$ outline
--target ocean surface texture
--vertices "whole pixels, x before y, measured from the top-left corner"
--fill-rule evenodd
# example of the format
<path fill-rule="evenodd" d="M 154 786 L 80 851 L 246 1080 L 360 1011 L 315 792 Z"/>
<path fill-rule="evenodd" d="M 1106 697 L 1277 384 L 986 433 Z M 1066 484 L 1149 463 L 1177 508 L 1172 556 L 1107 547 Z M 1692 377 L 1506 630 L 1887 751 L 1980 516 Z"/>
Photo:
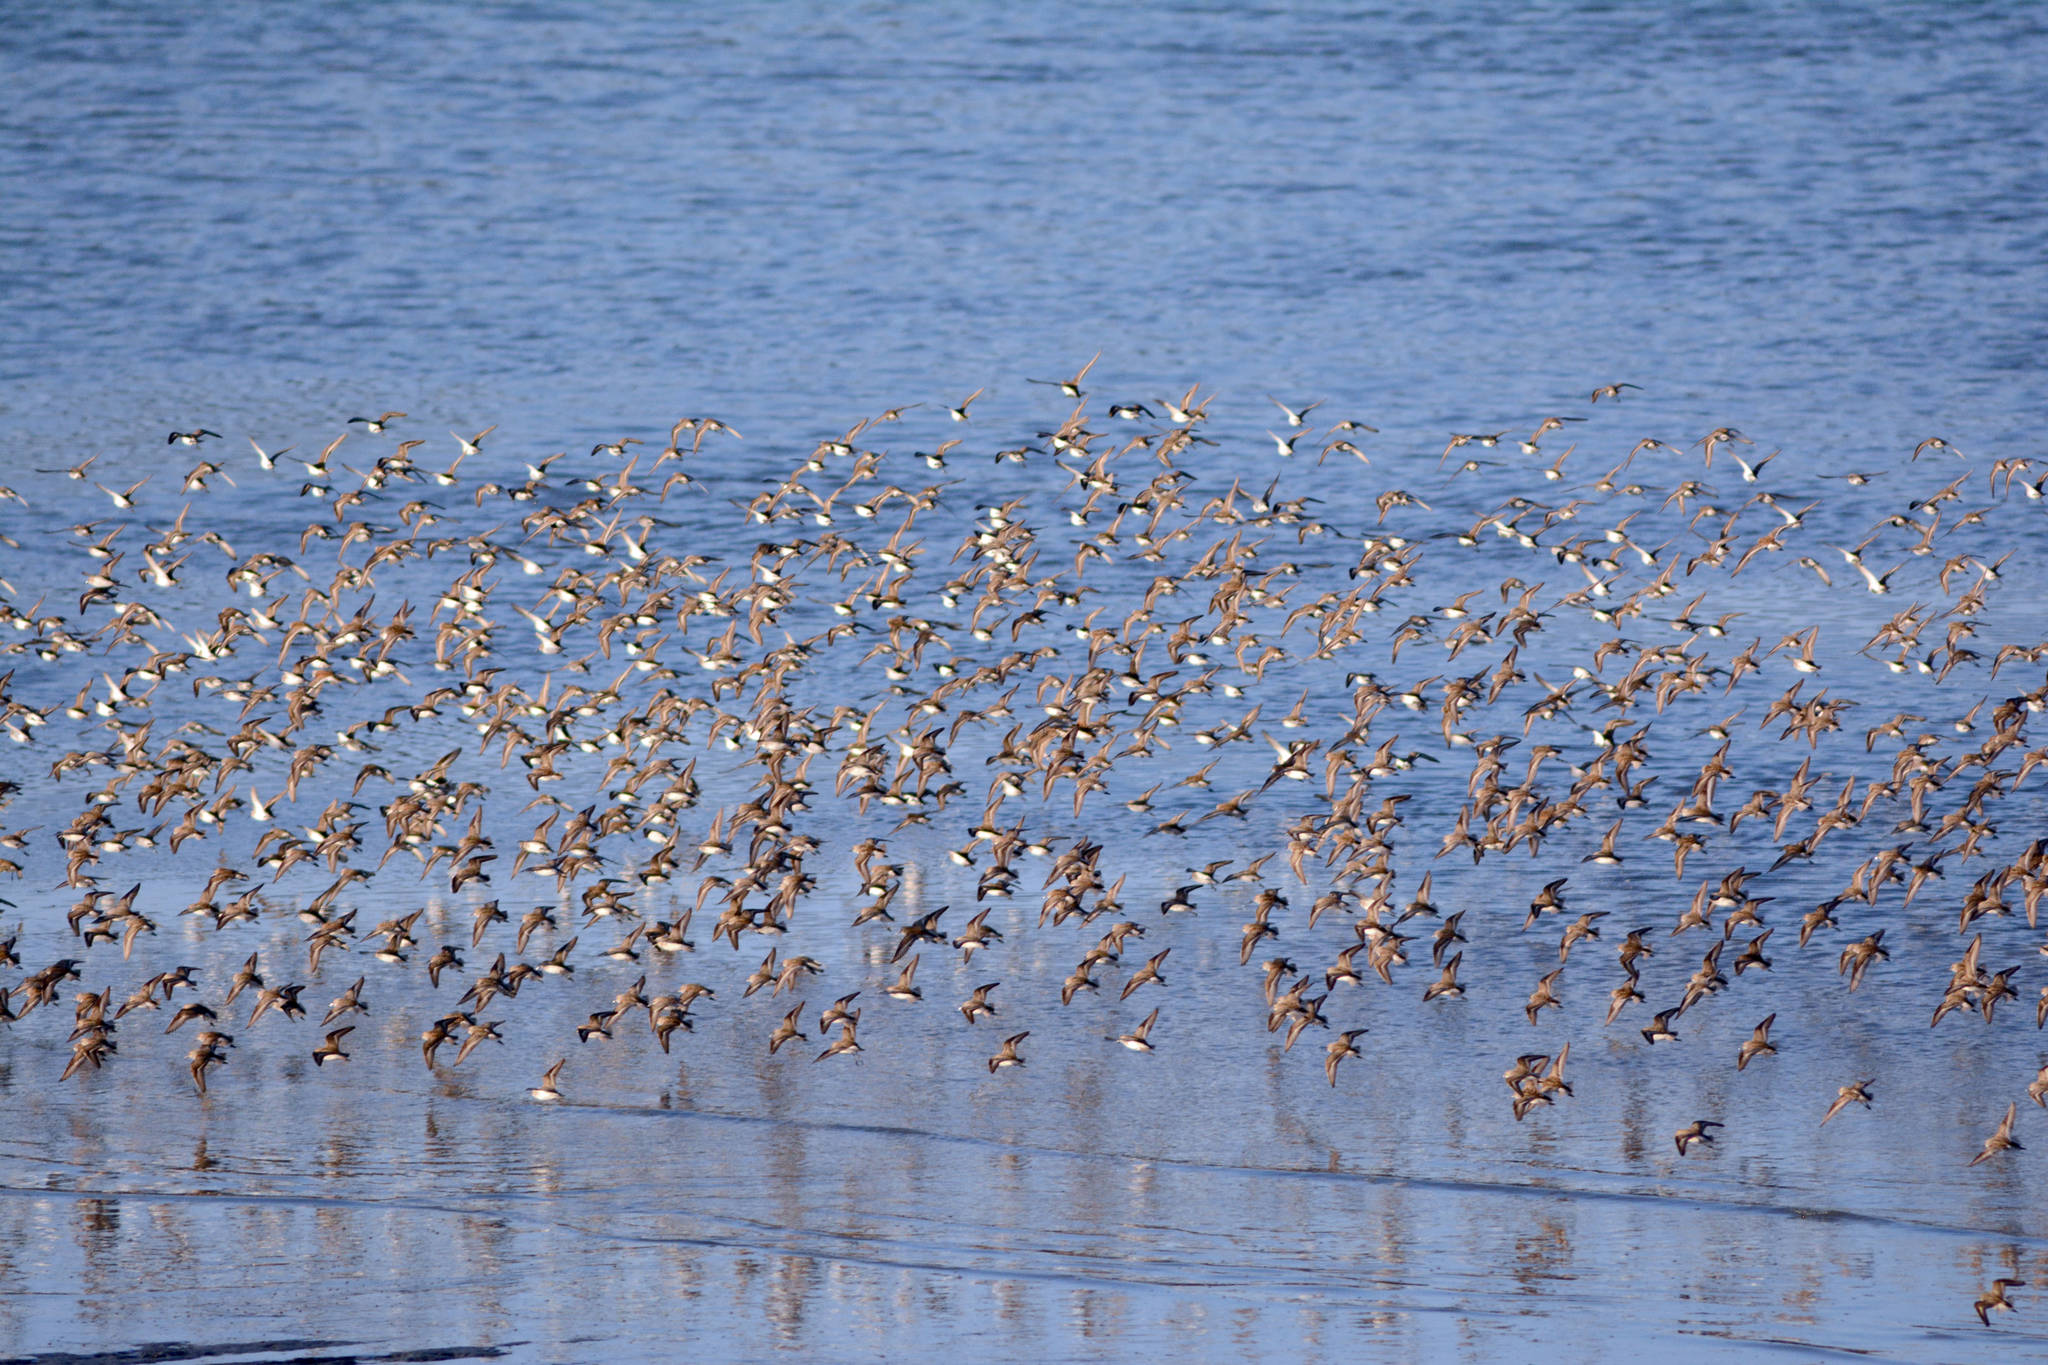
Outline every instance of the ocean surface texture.
<path fill-rule="evenodd" d="M 0 1360 L 1577 1360 L 2048 1359 L 2048 1120 L 2026 1090 L 2048 1057 L 2039 897 L 2048 777 L 2024 728 L 2044 685 L 2048 382 L 2048 13 L 2031 5 L 272 4 L 11 4 L 0 36 L 0 705 L 4 864 L 0 1044 Z M 1634 740 L 1646 757 L 1536 839 L 1476 859 L 1451 836 L 1491 753 L 1521 822 Z M 781 922 L 732 884 L 762 847 L 797 840 L 802 886 Z M 172 1012 L 194 999 L 236 1040 L 197 1094 Z M 151 808 L 142 794 L 181 745 L 246 758 Z M 462 1060 L 422 1058 L 420 1033 L 459 1008 L 501 1029 Z M 458 803 L 385 864 L 391 803 L 445 789 Z M 922 1003 L 890 997 L 901 930 L 945 905 L 916 977 Z M 195 984 L 94 1032 L 88 992 L 121 1002 L 182 964 Z M 754 662 L 807 640 L 783 713 L 762 723 Z M 657 746 L 623 720 L 662 689 L 705 702 Z M 542 874 L 582 812 L 613 813 L 579 879 Z M 1462 931 L 1462 998 L 1423 1001 L 1445 915 Z M 1327 999 L 1294 1045 L 1259 964 Z M 347 1057 L 314 1062 L 324 1013 L 361 976 Z M 498 957 L 572 972 L 459 1003 Z M 1572 1086 L 1525 1107 L 1501 1077 L 1525 1053 Z M 860 1052 L 826 1058 L 821 1012 L 855 991 Z M 1332 982 L 1341 951 L 1393 930 L 1400 959 Z M 84 892 L 58 838 L 105 800 Z M 1138 924 L 1072 1002 L 1060 990 L 1106 929 Z M 196 651 L 228 609 L 266 614 L 229 655 Z M 650 1027 L 686 982 L 709 986 L 663 1049 Z M 593 581 L 677 562 L 657 602 Z M 1719 761 L 1711 812 L 1650 837 Z M 361 651 L 407 602 L 411 632 L 380 665 Z M 769 950 L 819 969 L 746 994 Z M 1883 950 L 1852 991 L 1841 954 L 1881 930 Z M 1985 1326 L 1972 1306 L 1997 1278 L 2028 1282 Z M 2012 1102 L 2020 1147 L 1970 1165 Z M 1966 1006 L 1928 1027 L 1955 972 L 1974 973 Z M 488 657 L 436 646 L 489 616 Z M 249 1013 L 289 981 L 311 1016 Z M 987 573 L 1059 582 L 984 601 Z M 1777 1054 L 1735 1059 L 1766 1014 Z M 1151 1052 L 1117 1046 L 1158 1005 Z M 976 911 L 1002 938 L 962 959 Z M 741 813 L 801 777 L 801 804 Z M 281 839 L 318 854 L 272 879 Z M 76 959 L 32 1010 L 35 972 Z M 528 1098 L 558 1057 L 561 1103 Z M 265 982 L 223 998 L 251 953 Z M 733 898 L 758 917 L 720 942 Z"/>

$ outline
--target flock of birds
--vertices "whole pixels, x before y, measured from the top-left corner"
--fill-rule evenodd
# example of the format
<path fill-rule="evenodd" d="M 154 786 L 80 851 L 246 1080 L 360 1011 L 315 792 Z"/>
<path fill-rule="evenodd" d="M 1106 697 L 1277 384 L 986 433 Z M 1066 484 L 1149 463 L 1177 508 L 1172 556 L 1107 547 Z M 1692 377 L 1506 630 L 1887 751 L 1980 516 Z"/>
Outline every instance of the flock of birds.
<path fill-rule="evenodd" d="M 1466 994 L 1465 956 L 1518 934 L 1557 935 L 1556 966 L 1525 985 L 1532 1037 L 1594 954 L 1613 965 L 1605 1025 L 1670 1045 L 1693 1009 L 1734 1009 L 1785 946 L 1835 955 L 1844 992 L 1878 976 L 1941 1027 L 2012 1025 L 2021 966 L 2002 959 L 2048 890 L 2048 838 L 2003 838 L 1994 819 L 2048 757 L 2028 726 L 2048 702 L 2048 643 L 1982 634 L 2015 533 L 2005 511 L 2048 490 L 2048 465 L 1976 461 L 1938 437 L 1844 480 L 1854 525 L 1780 489 L 1803 480 L 1737 430 L 1617 443 L 1597 474 L 1567 435 L 1623 420 L 1635 385 L 1602 385 L 1579 411 L 1413 451 L 1374 448 L 1375 428 L 1272 400 L 1271 449 L 1246 454 L 1208 435 L 1213 394 L 1092 406 L 1088 365 L 1056 387 L 1068 415 L 1014 444 L 979 443 L 973 403 L 898 406 L 770 466 L 714 417 L 529 460 L 477 435 L 413 436 L 403 411 L 353 418 L 320 449 L 243 452 L 204 426 L 168 436 L 198 454 L 136 480 L 61 462 L 23 485 L 1 582 L 0 732 L 19 749 L 0 794 L 59 815 L 0 835 L 0 867 L 64 952 L 24 963 L 24 932 L 0 939 L 0 1061 L 32 1034 L 67 1048 L 66 1083 L 152 1050 L 141 1017 L 192 1030 L 183 1078 L 196 1098 L 252 1043 L 342 1065 L 383 973 L 424 974 L 446 1006 L 416 1021 L 426 1068 L 459 1067 L 518 1025 L 525 988 L 605 961 L 639 979 L 599 997 L 528 1095 L 559 1103 L 575 1051 L 641 1028 L 666 1052 L 703 1009 L 756 1010 L 765 1055 L 842 1065 L 865 1050 L 864 1013 L 923 1005 L 922 958 L 999 963 L 1019 933 L 1055 936 L 1072 955 L 1059 1006 L 1110 993 L 1151 1012 L 1107 1040 L 1149 1054 L 1174 1023 L 1175 947 L 1238 905 L 1247 1020 L 1285 1053 L 1316 1036 L 1330 1087 L 1371 1056 L 1348 1016 L 1378 983 L 1440 1011 Z M 1528 906 L 1438 902 L 1433 860 L 1555 859 L 1571 850 Z M 1216 823 L 1258 856 L 1204 862 L 1158 901 L 1127 888 L 1119 860 Z M 1515 1120 L 1571 1098 L 1570 1042 L 1502 1059 Z M 1888 973 L 1887 926 L 1955 916 L 1958 948 L 1943 980 Z M 1615 940 L 1603 872 L 1671 857 L 1674 914 L 1640 904 Z M 2021 1161 L 2020 1106 L 2048 1107 L 2048 1064 L 1984 1117 L 1972 1165 Z M 1905 600 L 1865 639 L 1840 640 L 1795 601 L 1862 593 Z M 170 914 L 217 934 L 220 961 L 141 973 Z M 1862 718 L 1837 680 L 1865 668 L 1893 673 L 1922 710 Z M 791 945 L 848 906 L 867 959 L 836 969 Z M 292 914 L 305 922 L 302 957 L 235 950 L 238 928 Z M 471 910 L 469 933 L 433 938 L 415 878 L 439 880 Z M 919 863 L 972 873 L 975 907 L 925 904 Z M 1820 1125 L 1879 1101 L 1876 1077 L 1852 1077 L 1814 1105 Z M 863 836 L 829 863 L 810 810 L 830 799 Z M 957 1006 L 965 1024 L 1012 1017 L 995 971 Z M 1032 1032 L 997 1029 L 988 1071 L 1026 1068 Z M 1714 1146 L 1728 1119 L 1696 1116 L 1672 1134 L 1678 1156 Z M 1471 523 L 1448 524 L 1431 503 L 1509 486 Z M 1773 1010 L 1725 1065 L 1744 1070 L 1773 1056 Z M 1794 875 L 1835 888 L 1808 908 L 1772 904 Z M 843 988 L 823 1011 L 775 1000 L 837 975 Z M 883 448 L 924 418 L 953 437 L 926 449 Z M 681 972 L 720 950 L 735 964 L 716 989 Z M 1683 981 L 1646 980 L 1649 959 L 1695 962 Z M 1974 1305 L 1980 1319 L 2012 1307 L 2001 1278 Z M 1441 822 L 1406 840 L 1413 812 L 1441 807 Z M 1750 626 L 1755 602 L 1802 620 Z M 122 867 L 176 854 L 146 883 Z"/>

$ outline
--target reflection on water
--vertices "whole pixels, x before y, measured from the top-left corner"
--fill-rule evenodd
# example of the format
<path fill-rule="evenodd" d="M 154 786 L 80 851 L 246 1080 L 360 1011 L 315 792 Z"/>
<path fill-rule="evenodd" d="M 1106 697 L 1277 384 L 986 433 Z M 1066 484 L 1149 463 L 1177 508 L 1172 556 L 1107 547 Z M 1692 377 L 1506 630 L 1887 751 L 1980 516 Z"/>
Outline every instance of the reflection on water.
<path fill-rule="evenodd" d="M 803 1093 L 791 1119 L 743 1117 L 754 1058 L 704 1056 L 717 1112 L 581 1103 L 549 1111 L 513 1099 L 430 1096 L 395 1066 L 333 1090 L 269 1084 L 219 1092 L 202 1107 L 169 1102 L 160 1075 L 123 1067 L 69 1092 L 14 1089 L 0 1213 L 0 1264 L 20 1291 L 0 1300 L 8 1336 L 19 1343 L 129 1339 L 137 1311 L 200 1342 L 294 1334 L 332 1341 L 498 1345 L 586 1341 L 592 1356 L 658 1352 L 675 1334 L 862 1355 L 971 1347 L 997 1326 L 1019 1350 L 1055 1357 L 1127 1354 L 1133 1342 L 1206 1357 L 1277 1352 L 1287 1342 L 1335 1354 L 1366 1340 L 1394 1354 L 1488 1358 L 1555 1349 L 1527 1318 L 1598 1319 L 1592 1344 L 1697 1337 L 1822 1342 L 1834 1350 L 1935 1351 L 1975 1289 L 1995 1275 L 2048 1276 L 2048 1243 L 2022 1179 L 1973 1190 L 1946 1167 L 1917 1172 L 1914 1205 L 1852 1172 L 1924 1146 L 1923 1115 L 1904 1102 L 1821 1159 L 1805 1112 L 1683 1171 L 1629 1113 L 1639 1102 L 1627 1080 L 1582 1094 L 1564 1131 L 1512 1128 L 1483 1097 L 1385 1067 L 1375 1094 L 1331 1104 L 1308 1076 L 1279 1074 L 1229 1114 L 1176 1131 L 1170 1075 L 1117 1077 L 1087 1056 L 1025 1092 L 977 1103 L 968 1080 L 928 1091 L 923 1113 L 878 1114 L 911 1094 L 880 1076 L 782 1068 Z M 1252 1166 L 1211 1159 L 1220 1131 L 1235 1131 L 1263 1154 Z M 98 1143 L 33 1140 L 66 1116 Z"/>

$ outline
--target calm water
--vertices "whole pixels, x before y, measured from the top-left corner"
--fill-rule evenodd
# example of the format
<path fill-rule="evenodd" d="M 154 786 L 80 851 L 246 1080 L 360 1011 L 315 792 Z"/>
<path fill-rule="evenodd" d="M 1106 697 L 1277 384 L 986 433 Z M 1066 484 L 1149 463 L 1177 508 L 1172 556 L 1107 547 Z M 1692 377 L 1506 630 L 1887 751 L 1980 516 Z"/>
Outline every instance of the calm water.
<path fill-rule="evenodd" d="M 2046 26 L 2024 7 L 1890 4 L 1811 15 L 1760 7 L 1064 8 L 469 8 L 273 5 L 236 11 L 11 6 L 0 42 L 0 470 L 36 506 L 0 511 L 15 599 L 78 591 L 54 526 L 109 514 L 92 491 L 37 472 L 85 458 L 117 489 L 159 468 L 168 427 L 222 431 L 238 486 L 205 505 L 230 539 L 292 546 L 309 514 L 251 464 L 242 437 L 315 450 L 355 414 L 403 408 L 415 437 L 500 423 L 489 471 L 714 412 L 747 433 L 704 470 L 707 497 L 669 503 L 675 547 L 743 561 L 759 537 L 725 507 L 862 417 L 907 402 L 902 451 L 959 435 L 939 409 L 982 386 L 973 430 L 1012 443 L 1066 415 L 1052 379 L 1102 351 L 1090 388 L 1126 400 L 1219 389 L 1204 477 L 1274 476 L 1267 393 L 1375 424 L 1374 467 L 1294 471 L 1354 537 L 1380 488 L 1402 482 L 1459 527 L 1497 503 L 1496 489 L 1434 482 L 1444 437 L 1590 413 L 1588 452 L 1734 425 L 1756 437 L 1831 541 L 1889 511 L 1817 476 L 1887 467 L 1936 432 L 1983 461 L 2037 447 L 2048 325 Z M 927 951 L 924 1009 L 890 1011 L 843 850 L 868 827 L 820 801 L 829 875 L 795 945 L 832 965 L 807 1000 L 867 990 L 866 1054 L 851 1066 L 769 1065 L 759 1042 L 790 1000 L 737 999 L 757 953 L 701 947 L 660 981 L 706 980 L 721 996 L 666 1058 L 644 1034 L 571 1053 L 558 1110 L 523 1100 L 565 1031 L 643 969 L 592 959 L 571 990 L 543 982 L 502 1052 L 434 1074 L 415 1055 L 420 1021 L 448 1005 L 417 970 L 374 975 L 347 1072 L 314 1071 L 303 1047 L 250 1039 L 201 1105 L 152 1027 L 107 1071 L 57 1087 L 67 1042 L 46 1015 L 0 1034 L 0 1357 L 183 1343 L 188 1354 L 761 1358 L 1614 1358 L 1859 1353 L 1924 1360 L 2048 1355 L 2044 1290 L 1985 1335 L 1968 1303 L 1994 1274 L 2048 1284 L 2048 1213 L 2030 1164 L 1961 1167 L 2039 1053 L 2029 976 L 1995 1029 L 1923 1022 L 1953 954 L 1953 897 L 1888 923 L 1896 961 L 1846 995 L 1830 943 L 1804 955 L 1784 940 L 1852 862 L 1788 869 L 1773 978 L 1686 1018 L 1681 1058 L 1602 1027 L 1612 941 L 1534 1045 L 1573 1039 L 1578 1098 L 1516 1124 L 1498 1076 L 1526 1034 L 1520 1003 L 1556 941 L 1511 933 L 1530 894 L 1593 847 L 1435 871 L 1437 899 L 1506 924 L 1454 1010 L 1417 1010 L 1426 963 L 1344 1001 L 1369 1050 L 1333 1094 L 1315 1037 L 1283 1055 L 1235 953 L 1250 896 L 1212 891 L 1201 916 L 1152 931 L 1175 950 L 1156 1056 L 1106 1044 L 1143 1010 L 1049 1006 L 1074 942 L 1034 932 L 1036 878 L 991 918 L 1011 934 L 990 974 Z M 1896 607 L 1777 566 L 1716 588 L 1763 633 L 1821 622 L 1866 725 L 1928 699 L 1849 651 Z M 217 938 L 178 916 L 216 853 L 135 856 L 163 931 L 83 984 L 121 987 L 181 960 L 223 979 L 248 951 L 297 956 L 305 927 L 283 913 Z M 1190 865 L 1270 851 L 1275 828 L 1224 822 L 1171 846 L 1110 805 L 1133 916 L 1145 921 Z M 2043 639 L 2036 504 L 2013 498 L 1983 545 L 2018 546 L 1988 639 Z M 971 903 L 977 875 L 943 860 L 955 829 L 893 840 L 914 904 Z M 31 967 L 71 944 L 48 850 L 12 899 Z M 435 935 L 465 942 L 477 894 L 437 896 L 398 871 L 363 905 L 366 923 L 423 908 Z M 1031 1066 L 991 1077 L 995 1028 L 964 1029 L 950 1005 L 998 976 Z M 1651 845 L 1600 893 L 1668 920 L 1688 895 Z M 1419 775 L 1406 843 L 1420 876 L 1469 765 Z M 39 751 L 7 824 L 62 824 L 85 788 L 48 782 Z M 960 499 L 1049 487 L 985 454 L 956 461 Z M 1350 710 L 1329 672 L 1265 690 L 1269 722 L 1307 685 L 1323 718 Z M 1773 1007 L 1784 1054 L 1738 1076 L 1725 1059 Z M 1731 1120 L 1717 1152 L 1676 1159 L 1672 1129 L 1709 1112 Z M 1815 1129 L 1835 1085 L 1874 1074 L 1880 1103 Z M 1988 959 L 2038 962 L 2018 919 L 1986 927 Z M 2043 801 L 2022 792 L 2000 809 L 2009 840 L 2048 828 Z M 1698 952 L 1690 938 L 1645 972 L 1674 993 Z M 322 1003 L 372 964 L 329 960 L 306 999 Z M 1800 757 L 1770 747 L 1737 786 L 1783 782 Z M 69 665 L 21 691 L 64 700 L 94 673 Z M 1753 825 L 1708 870 L 1771 859 Z M 1642 385 L 1618 413 L 1584 395 L 1616 379 Z M 1830 774 L 1884 772 L 1848 741 Z M 180 501 L 159 485 L 144 520 L 167 523 Z M 1127 605 L 1150 574 L 1105 579 Z"/>

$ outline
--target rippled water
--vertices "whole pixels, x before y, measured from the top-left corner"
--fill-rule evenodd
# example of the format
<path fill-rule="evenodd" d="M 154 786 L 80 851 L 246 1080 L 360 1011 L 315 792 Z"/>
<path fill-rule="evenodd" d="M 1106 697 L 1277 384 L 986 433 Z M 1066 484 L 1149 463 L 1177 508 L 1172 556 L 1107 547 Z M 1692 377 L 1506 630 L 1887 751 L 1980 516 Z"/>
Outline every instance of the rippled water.
<path fill-rule="evenodd" d="M 1445 436 L 1583 414 L 1588 479 L 1646 434 L 1684 445 L 1723 423 L 1751 433 L 1829 541 L 1941 481 L 1904 453 L 1937 432 L 1973 456 L 1970 503 L 1991 457 L 2031 452 L 2044 399 L 2043 26 L 2024 8 L 1893 4 L 1815 15 L 1751 7 L 1087 8 L 467 8 L 273 5 L 231 12 L 14 6 L 0 44 L 1 469 L 33 506 L 0 505 L 12 599 L 72 605 L 78 561 L 57 526 L 110 513 L 95 492 L 37 471 L 83 460 L 116 489 L 164 467 L 166 428 L 223 431 L 237 480 L 194 511 L 236 543 L 292 548 L 309 512 L 237 446 L 322 445 L 348 416 L 400 407 L 415 437 L 502 424 L 475 470 L 516 482 L 518 461 L 716 413 L 742 430 L 663 511 L 668 548 L 743 562 L 759 536 L 725 506 L 882 406 L 923 402 L 889 438 L 904 453 L 960 434 L 939 409 L 981 386 L 957 506 L 1059 485 L 985 457 L 1067 414 L 1051 379 L 1102 351 L 1090 389 L 1126 401 L 1218 389 L 1203 478 L 1273 478 L 1268 393 L 1375 424 L 1374 465 L 1287 470 L 1351 541 L 1303 549 L 1340 581 L 1381 488 L 1408 486 L 1435 509 L 1393 519 L 1411 536 L 1472 524 L 1511 476 L 1441 483 Z M 852 1065 L 770 1062 L 760 1042 L 790 1000 L 737 997 L 757 955 L 710 947 L 653 972 L 720 990 L 666 1058 L 644 1032 L 571 1052 L 561 1109 L 523 1099 L 568 1029 L 646 966 L 597 960 L 521 999 L 504 1049 L 431 1073 L 416 1057 L 418 1027 L 448 1005 L 419 972 L 329 959 L 307 1000 L 371 975 L 348 1068 L 310 1067 L 311 1025 L 263 1024 L 198 1103 L 172 1043 L 145 1025 L 106 1071 L 56 1085 L 69 1046 L 48 1015 L 0 1032 L 0 1355 L 183 1344 L 184 1358 L 445 1352 L 544 1359 L 829 1357 L 1560 1358 L 1859 1352 L 1919 1359 L 2043 1354 L 2042 1290 L 1987 1336 L 1968 1304 L 1995 1274 L 2048 1284 L 2048 1220 L 2030 1164 L 1962 1165 L 2040 1057 L 2028 975 L 1996 1027 L 1923 1022 L 1949 962 L 1959 877 L 1885 919 L 1896 960 L 1847 995 L 1829 943 L 1798 952 L 1795 915 L 1844 881 L 1851 859 L 1784 871 L 1773 976 L 1685 1016 L 1678 1054 L 1602 1025 L 1616 936 L 1575 949 L 1564 1009 L 1530 1031 L 1521 1004 L 1556 940 L 1513 932 L 1534 889 L 1568 869 L 1622 919 L 1666 923 L 1689 896 L 1655 844 L 1594 882 L 1579 829 L 1551 857 L 1428 862 L 1469 767 L 1412 772 L 1402 890 L 1424 869 L 1474 927 L 1465 1002 L 1418 1010 L 1426 965 L 1339 999 L 1369 1050 L 1332 1091 L 1315 1037 L 1282 1054 L 1235 949 L 1249 893 L 1208 892 L 1200 915 L 1152 929 L 1174 951 L 1155 1056 L 1108 1045 L 1143 1010 L 1050 1003 L 1081 941 L 1036 930 L 1036 878 L 992 917 L 1009 941 L 968 967 L 928 950 L 921 1010 L 874 998 L 893 972 L 850 916 L 851 807 L 819 801 L 825 883 L 792 942 L 830 965 L 808 1003 L 864 989 L 866 1053 Z M 1714 588 L 1760 634 L 1820 623 L 1861 729 L 1931 696 L 1848 651 L 1898 606 L 1775 564 Z M 215 853 L 130 854 L 162 930 L 123 965 L 96 949 L 84 987 L 120 986 L 181 960 L 221 980 L 248 951 L 296 959 L 306 928 L 286 913 L 216 936 L 179 916 Z M 1190 866 L 1274 849 L 1280 820 L 1211 824 L 1180 845 L 1111 804 L 1079 826 L 1056 796 L 1051 827 L 1112 836 L 1131 914 L 1145 922 Z M 2015 551 L 1987 638 L 2043 639 L 2037 504 L 2012 495 L 1971 548 Z M 1498 1075 L 1517 1049 L 1572 1040 L 1576 1099 L 1516 1123 Z M 442 897 L 397 865 L 363 900 L 366 923 L 420 908 L 435 938 L 465 942 L 478 891 Z M 898 836 L 912 906 L 974 900 L 944 827 Z M 69 945 L 49 852 L 13 890 L 30 968 Z M 40 749 L 6 821 L 61 825 L 86 788 L 48 782 Z M 1328 669 L 1263 689 L 1271 722 L 1308 686 L 1317 720 L 1351 709 Z M 23 665 L 15 690 L 64 700 L 93 670 Z M 1814 1126 L 1837 1084 L 1877 1075 L 1878 1106 Z M 1734 1048 L 1774 1008 L 1782 1055 L 1737 1075 Z M 1004 1028 L 962 1025 L 951 1005 L 1000 976 Z M 1671 1131 L 1715 1112 L 1730 1122 L 1717 1151 L 1678 1159 Z M 1688 937 L 1645 969 L 1658 999 L 1676 992 L 1699 949 Z M 1528 568 L 1494 557 L 1430 578 L 1445 596 Z M 2039 962 L 2018 918 L 1985 926 L 1988 959 Z M 1748 825 L 1704 869 L 1769 865 L 1766 833 Z M 382 758 L 422 766 L 462 731 L 447 718 Z M 1782 784 L 1802 755 L 1768 746 L 1734 786 Z M 2008 843 L 2047 827 L 2038 793 L 2000 807 Z M 1944 717 L 2002 691 L 1970 674 L 1931 698 Z M 1028 1027 L 1024 1072 L 986 1071 L 997 1038 Z M 1115 618 L 1150 581 L 1137 565 L 1104 573 Z M 1219 773 L 1215 797 L 1261 780 L 1264 746 Z M 1346 930 L 1282 944 L 1319 972 Z M 1712 742 L 1671 732 L 1658 758 L 1681 771 Z M 1855 467 L 1894 471 L 1888 491 L 1819 482 Z M 161 476 L 139 515 L 159 527 L 180 504 Z M 1882 774 L 1849 738 L 1829 773 Z M 1615 410 L 1584 395 L 1615 379 L 1643 385 Z M 1382 675 L 1446 671 L 1433 644 Z M 358 433 L 337 462 L 389 449 Z M 1593 635 L 1559 624 L 1557 657 Z M 1117 802 L 1155 779 L 1126 768 Z"/>

